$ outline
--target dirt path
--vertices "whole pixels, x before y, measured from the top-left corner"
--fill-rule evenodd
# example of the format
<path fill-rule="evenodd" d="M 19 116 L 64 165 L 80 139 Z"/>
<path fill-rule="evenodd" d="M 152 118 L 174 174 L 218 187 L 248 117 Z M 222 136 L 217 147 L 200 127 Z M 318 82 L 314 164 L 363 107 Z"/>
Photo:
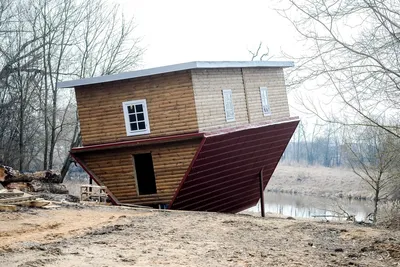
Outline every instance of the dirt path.
<path fill-rule="evenodd" d="M 165 212 L 142 210 L 123 209 L 115 207 L 89 207 L 82 209 L 64 207 L 56 210 L 33 210 L 17 213 L 0 213 L 0 266 L 350 266 L 399 266 L 400 256 L 400 233 L 386 230 L 358 226 L 347 223 L 329 223 L 307 220 L 292 220 L 270 216 L 265 219 L 246 215 L 231 215 L 211 213 L 181 212 Z"/>

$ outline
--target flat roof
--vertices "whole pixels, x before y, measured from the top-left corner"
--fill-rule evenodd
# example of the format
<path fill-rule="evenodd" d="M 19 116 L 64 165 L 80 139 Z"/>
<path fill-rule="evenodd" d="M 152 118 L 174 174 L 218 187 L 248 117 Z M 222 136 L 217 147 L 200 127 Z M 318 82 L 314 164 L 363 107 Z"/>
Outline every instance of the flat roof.
<path fill-rule="evenodd" d="M 171 65 L 146 69 L 110 75 L 101 76 L 89 78 L 61 82 L 57 84 L 57 88 L 67 88 L 86 85 L 110 82 L 129 79 L 148 76 L 179 71 L 189 70 L 194 69 L 203 69 L 226 68 L 249 68 L 253 67 L 274 68 L 282 68 L 293 67 L 295 64 L 291 61 L 195 61 L 184 63 Z"/>

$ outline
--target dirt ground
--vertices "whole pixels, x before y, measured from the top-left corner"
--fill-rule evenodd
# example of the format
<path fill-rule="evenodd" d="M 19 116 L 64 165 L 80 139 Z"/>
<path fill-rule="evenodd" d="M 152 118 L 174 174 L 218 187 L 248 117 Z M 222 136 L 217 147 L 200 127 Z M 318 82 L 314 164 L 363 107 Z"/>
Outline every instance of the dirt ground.
<path fill-rule="evenodd" d="M 53 209 L 31 209 L 12 213 L 0 212 L 0 266 L 350 266 L 399 266 L 400 258 L 400 232 L 391 231 L 346 223 L 337 223 L 277 217 L 273 214 L 263 218 L 243 214 L 235 215 L 198 212 L 158 211 L 118 207 L 110 207 L 69 205 Z"/>

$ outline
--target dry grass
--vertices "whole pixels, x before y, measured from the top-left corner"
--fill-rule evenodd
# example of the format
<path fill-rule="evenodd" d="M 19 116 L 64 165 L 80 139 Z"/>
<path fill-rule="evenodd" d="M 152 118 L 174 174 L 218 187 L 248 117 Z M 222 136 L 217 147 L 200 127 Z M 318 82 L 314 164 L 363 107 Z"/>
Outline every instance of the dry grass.
<path fill-rule="evenodd" d="M 400 201 L 393 201 L 391 202 L 381 203 L 379 207 L 378 220 L 379 224 L 386 227 L 396 229 L 400 229 Z"/>
<path fill-rule="evenodd" d="M 371 189 L 358 177 L 349 169 L 339 168 L 330 168 L 319 166 L 300 166 L 279 164 L 272 177 L 267 187 L 268 192 L 269 191 L 291 193 L 297 193 L 307 195 L 312 195 L 326 197 L 342 197 L 360 199 L 372 199 L 373 197 Z"/>

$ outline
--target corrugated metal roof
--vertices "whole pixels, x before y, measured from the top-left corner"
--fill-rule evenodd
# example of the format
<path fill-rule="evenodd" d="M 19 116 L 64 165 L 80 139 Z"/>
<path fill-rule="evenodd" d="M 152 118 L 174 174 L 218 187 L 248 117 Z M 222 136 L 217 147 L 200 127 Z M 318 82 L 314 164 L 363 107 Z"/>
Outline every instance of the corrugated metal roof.
<path fill-rule="evenodd" d="M 254 128 L 211 136 L 206 136 L 205 140 L 192 164 L 190 170 L 182 183 L 170 205 L 170 209 L 209 211 L 235 213 L 255 205 L 259 199 L 259 172 L 263 168 L 263 179 L 265 188 L 300 120 L 295 120 Z"/>
<path fill-rule="evenodd" d="M 135 78 L 148 76 L 179 71 L 194 69 L 201 69 L 224 68 L 244 68 L 255 67 L 276 68 L 280 68 L 293 67 L 294 63 L 291 61 L 193 61 L 195 62 L 190 62 L 165 66 L 134 71 L 121 73 L 112 75 L 108 75 L 83 79 L 67 81 L 56 84 L 58 88 L 64 88 L 95 84 L 116 81 Z"/>

